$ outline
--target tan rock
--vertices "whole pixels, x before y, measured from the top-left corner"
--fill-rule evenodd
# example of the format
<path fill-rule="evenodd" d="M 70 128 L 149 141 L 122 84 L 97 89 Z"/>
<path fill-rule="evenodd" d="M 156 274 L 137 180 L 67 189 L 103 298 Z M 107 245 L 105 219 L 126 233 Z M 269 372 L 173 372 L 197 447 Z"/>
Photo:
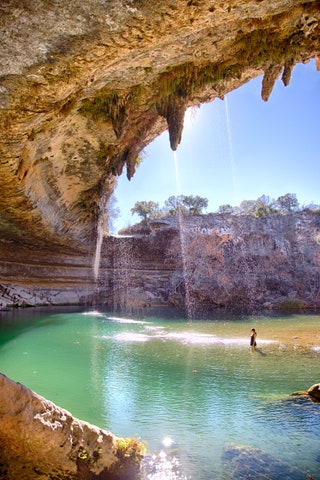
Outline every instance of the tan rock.
<path fill-rule="evenodd" d="M 83 479 L 90 478 L 103 472 L 117 471 L 119 462 L 116 437 L 110 433 L 102 430 L 97 427 L 76 419 L 67 411 L 38 395 L 22 385 L 11 380 L 0 373 L 0 440 L 1 456 L 0 477 L 9 480 L 21 479 L 26 480 L 57 478 L 70 480 L 79 478 Z M 116 473 L 113 478 L 118 478 Z"/>
<path fill-rule="evenodd" d="M 309 396 L 318 401 L 320 401 L 320 384 L 315 384 L 309 388 L 307 392 Z"/>
<path fill-rule="evenodd" d="M 35 0 L 31 3 L 7 2 L 1 6 L 0 57 L 0 237 L 13 244 L 24 243 L 26 235 L 36 244 L 89 244 L 96 239 L 96 230 L 118 176 L 126 165 L 129 178 L 134 174 L 137 156 L 146 145 L 169 126 L 172 149 L 176 149 L 181 138 L 184 110 L 188 106 L 214 100 L 264 72 L 263 98 L 268 98 L 275 80 L 274 64 L 279 71 L 286 64 L 284 80 L 287 84 L 291 67 L 298 62 L 305 62 L 319 54 L 319 6 L 317 1 L 275 0 L 268 2 L 254 2 L 247 0 L 232 2 L 206 0 L 202 2 L 161 0 L 151 2 L 76 0 L 72 2 Z"/>

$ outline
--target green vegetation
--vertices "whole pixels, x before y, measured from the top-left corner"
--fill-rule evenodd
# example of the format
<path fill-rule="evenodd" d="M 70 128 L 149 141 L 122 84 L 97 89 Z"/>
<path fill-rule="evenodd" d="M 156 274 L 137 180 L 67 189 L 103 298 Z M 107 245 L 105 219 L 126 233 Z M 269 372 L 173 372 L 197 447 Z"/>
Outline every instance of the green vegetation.
<path fill-rule="evenodd" d="M 176 215 L 180 214 L 187 215 L 199 215 L 203 214 L 202 210 L 208 206 L 208 199 L 198 196 L 188 195 L 190 196 L 181 195 L 179 196 L 170 196 L 165 202 L 164 207 L 160 210 L 159 203 L 151 201 L 137 201 L 132 209 L 131 207 L 131 213 L 136 214 L 142 218 L 143 223 L 147 223 L 150 220 L 160 218 L 169 215 Z"/>
<path fill-rule="evenodd" d="M 296 194 L 288 193 L 278 197 L 276 200 L 265 195 L 263 195 L 256 200 L 243 200 L 239 206 L 233 206 L 229 204 L 222 204 L 215 213 L 230 215 L 251 215 L 258 218 L 276 214 L 284 215 L 303 210 L 318 213 L 320 219 L 320 205 L 312 204 L 300 208 Z M 190 196 L 181 195 L 179 196 L 171 196 L 164 202 L 164 206 L 160 208 L 159 203 L 152 201 L 137 201 L 131 211 L 132 215 L 136 214 L 141 218 L 143 223 L 147 224 L 149 220 L 159 219 L 169 215 L 204 215 L 203 210 L 208 207 L 208 200 L 204 197 L 189 195 Z"/>
<path fill-rule="evenodd" d="M 179 213 L 185 214 L 197 215 L 201 215 L 203 210 L 208 207 L 208 200 L 204 197 L 189 195 L 190 196 L 181 195 L 179 196 L 171 196 L 165 201 L 164 212 L 168 214 L 175 215 Z"/>
<path fill-rule="evenodd" d="M 160 214 L 159 205 L 157 202 L 149 201 L 137 201 L 134 206 L 131 210 L 132 215 L 136 214 L 140 217 L 141 217 L 143 222 L 147 222 L 147 220 L 153 218 L 157 218 Z"/>
<path fill-rule="evenodd" d="M 241 202 L 239 206 L 234 207 L 229 204 L 219 206 L 218 213 L 224 214 L 243 215 L 252 215 L 256 217 L 262 217 L 274 214 L 288 214 L 294 212 L 299 211 L 299 203 L 295 194 L 291 193 L 286 194 L 278 197 L 276 200 L 265 195 L 263 195 L 256 200 L 245 200 Z M 314 204 L 304 207 L 304 209 L 312 211 L 318 211 L 320 207 Z"/>
<path fill-rule="evenodd" d="M 144 443 L 140 441 L 136 438 L 120 438 L 116 440 L 117 456 L 120 459 L 130 459 L 137 463 L 141 461 L 146 451 L 146 447 Z"/>
<path fill-rule="evenodd" d="M 293 311 L 298 311 L 305 310 L 307 307 L 306 303 L 301 300 L 283 300 L 278 306 L 279 310 L 284 311 L 288 311 L 286 312 Z"/>
<path fill-rule="evenodd" d="M 141 101 L 142 87 L 138 86 L 134 86 L 128 92 L 117 90 L 102 89 L 96 97 L 92 99 L 85 99 L 79 111 L 81 114 L 95 121 L 111 121 L 117 138 L 120 138 L 124 124 L 128 115 L 128 111 L 135 105 L 136 105 Z"/>

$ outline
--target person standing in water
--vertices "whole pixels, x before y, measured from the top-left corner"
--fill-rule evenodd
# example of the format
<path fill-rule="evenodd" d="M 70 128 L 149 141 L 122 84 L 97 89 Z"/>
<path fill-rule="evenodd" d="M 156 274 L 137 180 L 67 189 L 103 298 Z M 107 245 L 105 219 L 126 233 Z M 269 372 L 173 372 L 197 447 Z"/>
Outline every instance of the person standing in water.
<path fill-rule="evenodd" d="M 250 346 L 252 347 L 256 347 L 257 345 L 256 341 L 257 335 L 257 333 L 255 329 L 253 327 L 251 330 L 250 342 Z"/>

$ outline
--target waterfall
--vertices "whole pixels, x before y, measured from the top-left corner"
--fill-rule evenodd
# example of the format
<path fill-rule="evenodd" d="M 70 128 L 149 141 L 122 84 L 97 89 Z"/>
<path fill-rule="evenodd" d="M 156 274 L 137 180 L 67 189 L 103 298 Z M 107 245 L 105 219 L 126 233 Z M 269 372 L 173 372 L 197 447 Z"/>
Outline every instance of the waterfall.
<path fill-rule="evenodd" d="M 114 236 L 116 247 L 114 251 L 113 278 L 113 307 L 114 311 L 120 310 L 121 311 L 127 311 L 134 306 L 134 294 L 131 292 L 134 287 L 134 258 L 132 238 L 131 236 Z"/>
<path fill-rule="evenodd" d="M 237 199 L 237 203 L 239 203 L 238 192 L 236 178 L 236 172 L 234 156 L 233 150 L 233 146 L 231 130 L 231 124 L 229 114 L 229 107 L 227 97 L 226 95 L 225 100 L 226 122 L 227 138 L 229 150 L 230 165 L 231 169 L 232 185 L 234 194 Z"/>
<path fill-rule="evenodd" d="M 98 280 L 100 263 L 101 257 L 101 251 L 104 233 L 104 222 L 103 218 L 101 218 L 98 223 L 97 230 L 97 236 L 95 253 L 93 266 L 94 278 L 95 282 Z"/>
<path fill-rule="evenodd" d="M 186 238 L 184 229 L 183 214 L 181 211 L 181 207 L 178 210 L 179 238 L 182 262 L 182 272 L 184 284 L 185 292 L 185 308 L 187 317 L 190 318 L 192 317 L 192 304 L 190 296 L 190 288 L 188 276 L 188 261 L 187 263 L 188 256 L 186 242 Z M 181 195 L 180 182 L 177 153 L 174 150 L 174 157 L 176 180 L 177 190 L 178 196 Z"/>

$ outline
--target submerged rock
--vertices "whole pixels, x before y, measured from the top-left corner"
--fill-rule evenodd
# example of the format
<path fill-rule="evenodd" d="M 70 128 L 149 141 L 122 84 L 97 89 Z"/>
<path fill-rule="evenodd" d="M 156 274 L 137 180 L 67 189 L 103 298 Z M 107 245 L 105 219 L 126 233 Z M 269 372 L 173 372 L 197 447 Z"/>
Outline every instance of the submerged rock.
<path fill-rule="evenodd" d="M 112 434 L 90 424 L 75 418 L 68 412 L 33 392 L 26 387 L 9 379 L 4 375 L 0 373 L 0 478 L 8 480 L 40 480 L 54 479 L 65 480 L 81 479 L 120 480 L 128 479 L 133 480 L 138 472 L 142 444 L 133 439 L 119 439 Z"/>
<path fill-rule="evenodd" d="M 319 384 L 315 384 L 309 388 L 307 392 L 308 394 L 312 399 L 320 402 L 320 384 L 318 383 Z"/>
<path fill-rule="evenodd" d="M 227 445 L 224 451 L 222 458 L 225 468 L 226 478 L 230 479 L 241 480 L 255 479 L 256 480 L 306 480 L 308 477 L 301 472 L 278 460 L 272 456 L 258 449 L 245 446 Z"/>

